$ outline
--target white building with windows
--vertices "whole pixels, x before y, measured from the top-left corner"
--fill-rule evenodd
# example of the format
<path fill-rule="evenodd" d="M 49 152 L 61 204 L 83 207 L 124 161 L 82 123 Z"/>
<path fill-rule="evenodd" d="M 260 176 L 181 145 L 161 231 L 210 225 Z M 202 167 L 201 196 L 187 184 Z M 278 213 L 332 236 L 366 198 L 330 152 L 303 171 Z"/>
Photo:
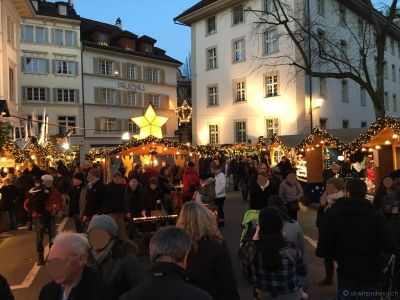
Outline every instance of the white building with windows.
<path fill-rule="evenodd" d="M 20 21 L 21 17 L 35 17 L 35 11 L 30 1 L 31 0 L 0 0 L 0 100 L 6 100 L 11 115 L 21 117 L 21 93 L 19 88 L 20 84 L 19 68 L 20 64 L 19 52 L 20 46 L 19 38 L 20 28 Z M 19 119 L 17 118 L 9 118 L 8 120 L 14 125 L 18 127 Z"/>
<path fill-rule="evenodd" d="M 23 111 L 26 117 L 31 119 L 34 114 L 40 122 L 43 117 L 44 108 L 46 108 L 46 114 L 49 118 L 49 135 L 66 133 L 69 129 L 73 130 L 70 143 L 73 147 L 83 145 L 83 131 L 73 127 L 83 127 L 82 90 L 80 25 L 80 18 L 70 4 L 63 2 L 32 1 L 38 16 L 34 18 L 22 18 L 21 23 L 21 32 L 20 37 L 21 41 L 20 62 L 22 103 Z M 31 126 L 39 127 L 41 123 L 35 123 Z"/>
<path fill-rule="evenodd" d="M 298 55 L 287 36 L 282 34 L 282 28 L 254 25 L 258 18 L 246 9 L 265 11 L 272 11 L 274 7 L 271 0 L 202 0 L 175 18 L 176 21 L 191 27 L 192 44 L 193 144 L 210 144 L 240 143 L 249 141 L 256 142 L 259 136 L 271 137 L 274 133 L 281 135 L 290 135 L 310 132 L 310 110 L 312 110 L 313 124 L 329 129 L 348 128 L 366 128 L 375 118 L 373 104 L 365 90 L 351 80 L 312 78 L 311 93 L 313 99 L 323 98 L 325 103 L 319 108 L 314 110 L 310 106 L 309 78 L 288 65 L 263 66 L 263 58 L 272 58 L 286 55 L 292 57 Z M 326 35 L 325 28 L 333 28 L 336 33 L 341 35 L 340 49 L 345 53 L 354 50 L 354 45 L 348 44 L 350 39 L 343 23 L 354 24 L 355 33 L 365 22 L 356 5 L 362 5 L 362 0 L 343 1 L 341 5 L 337 0 L 309 0 L 311 19 L 318 21 L 321 26 L 315 29 L 322 38 Z M 385 107 L 388 115 L 399 116 L 398 100 L 400 88 L 400 28 L 393 26 L 387 40 L 385 79 Z M 306 10 L 305 1 L 289 1 Z M 358 59 L 359 51 L 353 55 Z"/>
<path fill-rule="evenodd" d="M 156 40 L 147 36 L 139 37 L 131 32 L 122 29 L 122 23 L 119 18 L 114 26 L 88 19 L 82 19 L 81 28 L 83 51 L 83 79 L 84 97 L 85 151 L 93 147 L 106 147 L 121 144 L 122 133 L 128 132 L 134 136 L 139 134 L 139 128 L 131 121 L 132 117 L 143 116 L 149 104 L 153 106 L 158 115 L 170 118 L 163 128 L 164 137 L 171 138 L 175 137 L 174 132 L 179 128 L 175 110 L 177 103 L 177 75 L 180 62 L 166 55 L 165 51 L 155 46 Z"/>

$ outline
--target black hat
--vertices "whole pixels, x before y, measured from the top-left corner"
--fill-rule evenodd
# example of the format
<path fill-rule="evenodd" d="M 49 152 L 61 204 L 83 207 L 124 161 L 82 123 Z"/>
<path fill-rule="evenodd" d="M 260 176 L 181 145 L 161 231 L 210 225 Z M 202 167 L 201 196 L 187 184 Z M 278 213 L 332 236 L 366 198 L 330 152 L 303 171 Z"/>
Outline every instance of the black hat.
<path fill-rule="evenodd" d="M 190 161 L 188 164 L 189 167 L 193 168 L 195 165 L 194 163 Z"/>
<path fill-rule="evenodd" d="M 260 211 L 259 218 L 260 233 L 261 235 L 266 234 L 273 234 L 281 232 L 283 228 L 283 220 L 278 210 L 277 210 L 273 208 L 265 208 Z"/>
<path fill-rule="evenodd" d="M 73 176 L 73 178 L 81 181 L 84 182 L 84 174 L 82 173 L 75 173 Z"/>

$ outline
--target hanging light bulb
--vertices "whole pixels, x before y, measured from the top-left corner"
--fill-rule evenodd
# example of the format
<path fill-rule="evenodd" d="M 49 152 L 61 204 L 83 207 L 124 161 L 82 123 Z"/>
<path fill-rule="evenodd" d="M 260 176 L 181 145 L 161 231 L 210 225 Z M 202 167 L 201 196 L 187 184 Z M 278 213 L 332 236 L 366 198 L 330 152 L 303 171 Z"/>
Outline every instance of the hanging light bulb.
<path fill-rule="evenodd" d="M 380 145 L 376 145 L 375 148 L 376 150 L 380 150 L 381 148 L 381 146 Z"/>
<path fill-rule="evenodd" d="M 367 150 L 364 146 L 361 150 L 362 152 L 366 152 Z"/>
<path fill-rule="evenodd" d="M 393 139 L 397 139 L 398 138 L 398 134 L 393 134 L 392 137 Z"/>
<path fill-rule="evenodd" d="M 392 143 L 388 140 L 385 140 L 385 145 L 390 145 Z"/>
<path fill-rule="evenodd" d="M 369 152 L 373 152 L 373 149 L 371 148 L 368 149 Z"/>

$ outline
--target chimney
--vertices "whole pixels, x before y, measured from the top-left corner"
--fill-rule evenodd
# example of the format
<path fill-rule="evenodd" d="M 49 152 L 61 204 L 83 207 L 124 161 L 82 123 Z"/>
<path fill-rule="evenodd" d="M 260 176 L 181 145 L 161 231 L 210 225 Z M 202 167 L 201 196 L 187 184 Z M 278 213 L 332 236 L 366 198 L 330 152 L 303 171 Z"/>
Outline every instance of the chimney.
<path fill-rule="evenodd" d="M 122 30 L 122 22 L 120 18 L 117 18 L 116 23 L 115 21 L 115 26 Z"/>
<path fill-rule="evenodd" d="M 32 0 L 32 2 L 31 0 L 32 4 L 36 11 L 38 11 L 38 7 L 39 5 L 38 0 Z"/>
<path fill-rule="evenodd" d="M 393 21 L 393 22 L 396 26 L 400 28 L 400 17 L 395 17 Z"/>
<path fill-rule="evenodd" d="M 72 0 L 68 0 L 68 3 L 69 7 L 73 8 L 74 6 L 74 1 Z"/>

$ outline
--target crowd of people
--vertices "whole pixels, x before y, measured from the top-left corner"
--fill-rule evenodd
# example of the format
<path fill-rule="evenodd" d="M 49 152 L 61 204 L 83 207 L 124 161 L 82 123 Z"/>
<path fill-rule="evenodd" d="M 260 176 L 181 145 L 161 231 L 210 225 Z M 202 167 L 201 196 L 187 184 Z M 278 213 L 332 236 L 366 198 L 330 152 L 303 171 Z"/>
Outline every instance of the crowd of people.
<path fill-rule="evenodd" d="M 231 260 L 231 255 L 219 228 L 225 225 L 224 205 L 227 190 L 241 191 L 242 199 L 249 206 L 242 223 L 243 231 L 240 238 L 239 255 L 243 276 L 252 286 L 254 299 L 308 299 L 308 267 L 305 258 L 304 234 L 296 218 L 304 195 L 302 184 L 297 180 L 296 171 L 288 158 L 283 157 L 278 165 L 272 168 L 269 157 L 236 156 L 225 160 L 220 157 L 200 161 L 198 166 L 189 161 L 178 178 L 176 170 L 165 162 L 157 169 L 136 165 L 130 173 L 115 171 L 106 185 L 103 180 L 104 174 L 100 167 L 95 165 L 87 169 L 76 168 L 69 170 L 61 163 L 45 171 L 34 165 L 13 177 L 3 179 L 1 208 L 8 230 L 14 230 L 23 223 L 35 229 L 36 237 L 37 265 L 46 264 L 53 281 L 42 288 L 39 299 L 185 299 L 240 299 Z M 400 274 L 398 254 L 400 247 L 400 223 L 398 218 L 400 203 L 400 171 L 395 171 L 383 181 L 372 203 L 366 199 L 367 187 L 363 180 L 340 170 L 334 164 L 329 171 L 324 171 L 325 187 L 318 210 L 316 224 L 319 234 L 316 255 L 323 259 L 326 275 L 320 282 L 320 287 L 334 284 L 335 262 L 337 266 L 338 299 L 378 299 L 390 292 L 400 297 Z M 158 215 L 162 211 L 166 214 L 179 214 L 175 226 L 167 226 L 158 230 L 150 239 L 149 250 L 152 267 L 146 276 L 137 256 L 137 245 L 130 238 L 130 219 Z M 71 217 L 75 226 L 75 232 L 56 233 L 56 218 L 66 215 Z M 49 236 L 49 256 L 44 258 L 44 234 Z"/>

